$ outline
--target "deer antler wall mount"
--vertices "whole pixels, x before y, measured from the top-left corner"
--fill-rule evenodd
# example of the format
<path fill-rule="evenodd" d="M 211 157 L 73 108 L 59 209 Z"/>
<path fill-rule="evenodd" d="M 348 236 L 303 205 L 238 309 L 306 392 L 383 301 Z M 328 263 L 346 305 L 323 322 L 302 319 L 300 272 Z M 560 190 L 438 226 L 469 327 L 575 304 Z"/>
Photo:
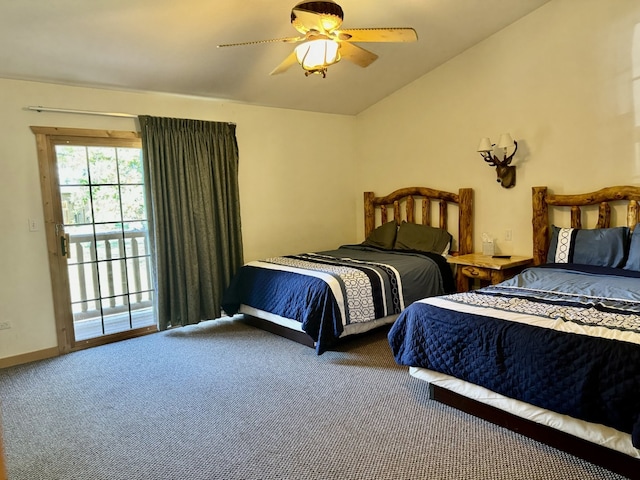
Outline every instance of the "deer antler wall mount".
<path fill-rule="evenodd" d="M 504 155 L 503 160 L 499 160 L 497 156 L 493 154 L 495 144 L 492 144 L 489 138 L 483 138 L 479 144 L 478 151 L 486 162 L 491 166 L 496 166 L 497 180 L 503 188 L 512 188 L 516 182 L 516 173 L 515 166 L 510 165 L 518 147 L 517 142 L 513 140 L 510 134 L 506 133 L 501 135 L 497 147 L 499 149 L 503 149 Z M 508 150 L 510 147 L 515 147 L 511 154 L 507 156 Z"/>

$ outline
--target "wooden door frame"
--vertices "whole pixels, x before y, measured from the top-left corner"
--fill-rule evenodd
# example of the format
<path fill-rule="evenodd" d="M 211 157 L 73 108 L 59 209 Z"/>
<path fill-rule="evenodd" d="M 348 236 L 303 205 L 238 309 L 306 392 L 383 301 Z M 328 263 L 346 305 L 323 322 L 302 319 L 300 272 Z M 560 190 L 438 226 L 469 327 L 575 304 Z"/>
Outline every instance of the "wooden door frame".
<path fill-rule="evenodd" d="M 55 231 L 56 225 L 64 223 L 61 217 L 62 207 L 58 188 L 59 184 L 58 173 L 54 167 L 55 145 L 68 141 L 72 141 L 87 145 L 93 144 L 125 146 L 130 142 L 132 146 L 140 147 L 140 137 L 139 132 L 31 126 L 31 130 L 35 134 L 39 167 L 45 228 L 53 298 L 57 340 L 59 355 L 113 341 L 116 341 L 157 331 L 157 327 L 148 327 L 75 342 L 69 283 L 66 259 L 61 255 L 59 239 Z"/>

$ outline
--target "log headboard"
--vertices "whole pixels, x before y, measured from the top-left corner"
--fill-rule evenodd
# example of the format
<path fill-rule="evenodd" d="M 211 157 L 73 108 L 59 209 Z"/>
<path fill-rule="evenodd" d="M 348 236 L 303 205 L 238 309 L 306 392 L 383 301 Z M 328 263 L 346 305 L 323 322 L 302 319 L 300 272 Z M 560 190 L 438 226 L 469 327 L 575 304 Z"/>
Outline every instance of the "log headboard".
<path fill-rule="evenodd" d="M 533 229 L 533 249 L 534 265 L 538 265 L 546 262 L 550 242 L 551 226 L 550 207 L 566 210 L 570 210 L 570 228 L 582 228 L 583 207 L 598 205 L 597 220 L 594 228 L 608 228 L 614 226 L 627 226 L 632 230 L 640 220 L 639 212 L 640 186 L 615 186 L 605 188 L 589 193 L 570 195 L 558 195 L 550 193 L 546 186 L 532 187 Z M 614 222 L 618 225 L 612 225 L 612 205 L 626 203 L 626 212 L 625 219 Z"/>
<path fill-rule="evenodd" d="M 383 197 L 376 197 L 373 192 L 364 192 L 365 237 L 369 235 L 377 226 L 393 219 L 400 223 L 404 220 L 408 222 L 434 226 L 448 230 L 448 214 L 450 206 L 457 206 L 458 224 L 457 244 L 452 245 L 456 251 L 451 253 L 464 254 L 473 252 L 473 233 L 472 229 L 473 201 L 473 190 L 469 188 L 462 188 L 456 193 L 448 192 L 425 187 L 407 187 L 395 191 Z M 432 202 L 437 203 L 438 218 L 435 224 L 432 220 Z M 416 201 L 420 202 L 420 219 L 416 221 Z M 391 211 L 393 216 L 389 219 Z"/>

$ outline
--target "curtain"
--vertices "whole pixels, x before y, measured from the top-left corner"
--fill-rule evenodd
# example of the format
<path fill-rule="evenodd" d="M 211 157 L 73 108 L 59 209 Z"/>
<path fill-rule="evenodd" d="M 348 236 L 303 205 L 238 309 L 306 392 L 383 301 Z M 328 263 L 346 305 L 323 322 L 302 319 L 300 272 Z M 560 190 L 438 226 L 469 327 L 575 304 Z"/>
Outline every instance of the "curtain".
<path fill-rule="evenodd" d="M 238 179 L 239 157 L 234 125 L 226 123 L 144 116 L 139 116 L 140 122 L 146 185 L 152 267 L 155 286 L 155 301 L 158 329 L 163 330 L 175 326 L 182 326 L 221 317 L 221 298 L 233 275 L 243 262 Z"/>

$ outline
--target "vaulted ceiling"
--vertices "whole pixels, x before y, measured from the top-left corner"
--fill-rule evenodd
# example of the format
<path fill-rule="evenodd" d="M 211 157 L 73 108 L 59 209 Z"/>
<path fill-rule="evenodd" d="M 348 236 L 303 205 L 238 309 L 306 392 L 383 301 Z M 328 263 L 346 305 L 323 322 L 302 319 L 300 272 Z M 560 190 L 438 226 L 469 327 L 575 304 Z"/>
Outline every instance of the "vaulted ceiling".
<path fill-rule="evenodd" d="M 162 92 L 211 98 L 257 105 L 330 113 L 355 115 L 549 1 L 547 0 L 337 0 L 344 12 L 343 28 L 386 27 L 413 27 L 419 36 L 416 43 L 368 43 L 359 45 L 380 56 L 370 67 L 362 68 L 344 60 L 329 68 L 326 78 L 316 75 L 305 77 L 303 70 L 297 65 L 278 75 L 268 75 L 294 48 L 293 44 L 275 43 L 223 48 L 216 48 L 220 44 L 298 36 L 290 22 L 291 11 L 297 0 L 52 0 L 39 2 L 27 0 L 0 0 L 0 77 L 121 90 Z"/>

